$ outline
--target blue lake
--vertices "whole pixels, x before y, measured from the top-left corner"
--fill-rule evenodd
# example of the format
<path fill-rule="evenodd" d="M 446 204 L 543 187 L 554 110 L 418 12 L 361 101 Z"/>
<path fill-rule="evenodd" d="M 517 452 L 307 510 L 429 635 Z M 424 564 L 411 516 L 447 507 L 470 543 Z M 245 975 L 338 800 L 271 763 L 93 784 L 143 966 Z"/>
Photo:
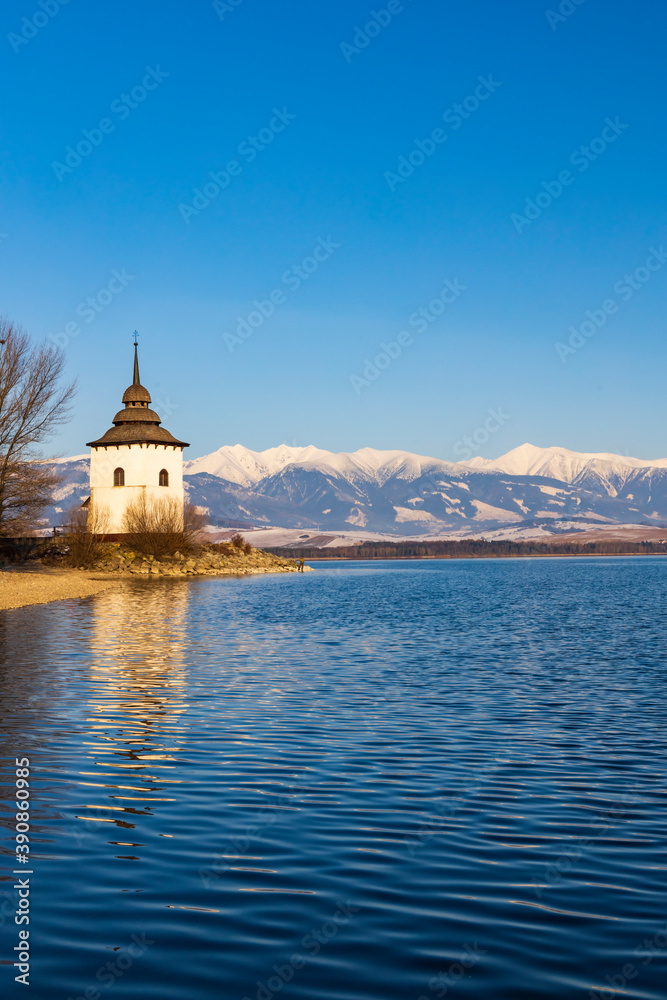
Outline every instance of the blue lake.
<path fill-rule="evenodd" d="M 656 1000 L 667 996 L 666 624 L 667 560 L 657 558 L 317 563 L 312 574 L 197 581 L 133 582 L 94 598 L 0 613 L 3 861 L 0 990 L 8 997 L 175 1000 L 283 1000 L 436 1000 L 442 997 L 523 1000 L 620 996 Z M 17 942 L 12 802 L 15 758 L 30 757 L 32 806 L 30 908 L 31 994 L 14 981 L 12 949 Z"/>

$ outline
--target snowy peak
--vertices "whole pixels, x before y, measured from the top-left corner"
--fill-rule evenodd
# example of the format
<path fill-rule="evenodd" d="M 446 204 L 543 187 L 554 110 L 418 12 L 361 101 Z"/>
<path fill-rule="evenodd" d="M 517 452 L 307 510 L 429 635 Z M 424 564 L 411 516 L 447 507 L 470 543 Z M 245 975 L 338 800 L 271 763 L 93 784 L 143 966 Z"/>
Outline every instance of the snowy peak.
<path fill-rule="evenodd" d="M 570 484 L 579 483 L 591 476 L 596 483 L 606 483 L 611 495 L 640 469 L 667 469 L 667 459 L 645 460 L 608 453 L 580 453 L 559 447 L 542 448 L 526 443 L 495 459 L 475 458 L 469 461 L 454 463 L 398 450 L 386 451 L 366 447 L 351 453 L 334 453 L 312 446 L 291 446 L 283 444 L 260 452 L 253 451 L 241 445 L 225 446 L 210 454 L 185 463 L 184 470 L 187 475 L 206 473 L 246 488 L 254 486 L 290 467 L 323 472 L 355 484 L 364 482 L 382 486 L 393 480 L 413 481 L 430 472 L 464 475 L 468 472 L 503 473 L 514 476 L 542 476 Z"/>
<path fill-rule="evenodd" d="M 288 465 L 302 461 L 310 461 L 329 454 L 312 446 L 302 447 L 293 447 L 282 445 L 260 452 L 255 452 L 239 444 L 232 446 L 224 446 L 209 455 L 184 463 L 184 472 L 188 474 L 207 473 L 237 484 L 247 486 L 258 483 L 263 479 L 280 471 Z"/>
<path fill-rule="evenodd" d="M 412 480 L 418 478 L 425 469 L 436 466 L 455 471 L 458 466 L 431 458 L 400 451 L 382 451 L 366 447 L 352 453 L 331 453 L 311 445 L 301 447 L 281 445 L 258 453 L 238 444 L 233 446 L 225 446 L 206 456 L 184 463 L 184 472 L 189 475 L 206 473 L 245 487 L 257 484 L 291 466 L 307 469 L 317 469 L 343 478 L 351 482 L 362 481 L 373 482 L 380 485 L 393 478 Z"/>
<path fill-rule="evenodd" d="M 351 453 L 334 453 L 312 446 L 291 446 L 283 444 L 260 452 L 253 451 L 241 445 L 225 446 L 210 454 L 183 464 L 186 475 L 205 473 L 245 488 L 257 488 L 261 483 L 290 469 L 322 473 L 357 487 L 365 483 L 381 488 L 394 481 L 413 482 L 428 474 L 467 476 L 474 472 L 493 475 L 502 474 L 521 477 L 538 476 L 557 480 L 562 483 L 592 486 L 614 497 L 643 470 L 667 470 L 667 459 L 644 460 L 607 453 L 580 453 L 559 447 L 542 448 L 526 443 L 495 459 L 475 458 L 466 462 L 452 463 L 399 450 L 387 451 L 366 447 Z"/>
<path fill-rule="evenodd" d="M 642 468 L 667 468 L 667 459 L 645 460 L 608 453 L 580 453 L 559 447 L 540 448 L 526 443 L 495 459 L 475 458 L 465 463 L 459 463 L 482 471 L 500 472 L 521 476 L 544 476 L 572 484 L 587 473 L 593 473 L 603 477 L 623 475 L 625 470 L 634 470 Z"/>

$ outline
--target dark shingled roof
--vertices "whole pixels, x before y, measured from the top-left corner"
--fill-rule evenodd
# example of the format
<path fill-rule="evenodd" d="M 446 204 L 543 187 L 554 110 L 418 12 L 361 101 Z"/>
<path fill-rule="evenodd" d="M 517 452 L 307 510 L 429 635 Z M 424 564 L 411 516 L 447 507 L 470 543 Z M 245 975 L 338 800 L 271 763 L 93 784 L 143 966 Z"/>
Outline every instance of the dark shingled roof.
<path fill-rule="evenodd" d="M 161 422 L 157 413 L 146 406 L 131 403 L 118 412 L 113 419 L 113 424 L 124 423 L 135 423 L 135 422 L 160 424 Z"/>
<path fill-rule="evenodd" d="M 87 443 L 87 447 L 113 446 L 120 444 L 130 444 L 137 443 L 174 445 L 182 448 L 189 447 L 189 443 L 183 442 L 175 438 L 164 428 L 153 423 L 145 424 L 135 423 L 117 425 L 109 429 L 102 437 L 97 440 Z"/>
<path fill-rule="evenodd" d="M 161 421 L 157 413 L 147 407 L 152 399 L 147 389 L 140 384 L 137 345 L 135 341 L 133 384 L 125 391 L 122 400 L 126 407 L 116 414 L 113 420 L 114 425 L 101 438 L 87 443 L 87 447 L 103 447 L 124 444 L 164 444 L 182 448 L 189 447 L 188 443 L 180 441 L 164 428 L 160 426 Z"/>
<path fill-rule="evenodd" d="M 133 384 L 125 390 L 122 399 L 122 403 L 135 402 L 144 402 L 148 404 L 151 403 L 151 397 L 147 389 L 141 385 L 137 385 Z"/>

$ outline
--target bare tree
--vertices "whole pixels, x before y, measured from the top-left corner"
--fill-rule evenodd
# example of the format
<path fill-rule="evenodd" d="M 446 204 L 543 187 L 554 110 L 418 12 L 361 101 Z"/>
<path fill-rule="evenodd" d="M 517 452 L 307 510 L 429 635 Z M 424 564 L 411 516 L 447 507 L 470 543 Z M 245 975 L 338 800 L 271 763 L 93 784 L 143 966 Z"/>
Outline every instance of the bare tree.
<path fill-rule="evenodd" d="M 75 390 L 75 382 L 63 385 L 65 357 L 58 349 L 45 346 L 35 346 L 22 328 L 4 319 L 0 319 L 0 535 L 22 534 L 33 528 L 52 498 L 52 494 L 60 479 L 55 469 L 39 461 L 37 446 L 51 435 L 69 417 L 70 403 Z"/>
<path fill-rule="evenodd" d="M 188 502 L 183 509 L 181 504 L 175 497 L 155 498 L 149 495 L 144 491 L 128 504 L 123 518 L 123 530 L 129 537 L 128 541 L 136 550 L 144 554 L 159 557 L 194 548 L 200 543 L 202 530 L 206 522 L 206 516 Z"/>

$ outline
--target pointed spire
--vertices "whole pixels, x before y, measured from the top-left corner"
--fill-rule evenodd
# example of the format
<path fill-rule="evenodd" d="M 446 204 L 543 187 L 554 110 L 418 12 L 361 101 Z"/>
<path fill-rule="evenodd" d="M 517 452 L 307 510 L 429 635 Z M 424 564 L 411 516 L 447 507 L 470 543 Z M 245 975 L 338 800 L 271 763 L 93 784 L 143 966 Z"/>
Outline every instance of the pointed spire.
<path fill-rule="evenodd" d="M 136 330 L 134 333 L 134 358 L 133 379 L 132 383 L 125 391 L 121 400 L 127 407 L 140 405 L 142 409 L 151 403 L 150 393 L 141 383 L 139 370 L 138 353 L 138 334 Z"/>
<path fill-rule="evenodd" d="M 138 335 L 136 330 L 134 333 L 134 358 L 133 385 L 140 385 L 139 367 L 138 360 L 138 344 L 137 339 Z"/>

